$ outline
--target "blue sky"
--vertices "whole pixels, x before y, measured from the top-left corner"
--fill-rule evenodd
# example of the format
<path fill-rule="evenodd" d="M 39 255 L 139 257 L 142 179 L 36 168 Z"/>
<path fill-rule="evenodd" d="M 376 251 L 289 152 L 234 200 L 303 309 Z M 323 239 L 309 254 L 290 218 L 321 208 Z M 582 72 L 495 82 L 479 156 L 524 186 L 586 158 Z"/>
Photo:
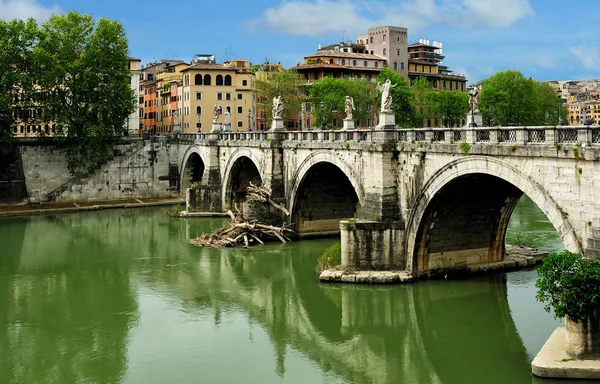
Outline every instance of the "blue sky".
<path fill-rule="evenodd" d="M 254 0 L 250 1 L 184 0 L 93 0 L 0 0 L 0 19 L 33 17 L 43 22 L 49 14 L 75 10 L 98 17 L 118 19 L 124 24 L 129 38 L 131 55 L 146 62 L 163 58 L 176 58 L 188 61 L 197 53 L 214 53 L 219 63 L 228 58 L 245 58 L 259 64 L 267 58 L 272 62 L 280 62 L 288 68 L 303 60 L 304 56 L 315 52 L 319 43 L 324 45 L 355 38 L 372 26 L 391 25 L 408 27 L 409 42 L 423 38 L 442 42 L 444 46 L 445 64 L 458 73 L 465 74 L 470 82 L 485 78 L 494 73 L 508 68 L 519 70 L 526 76 L 542 80 L 593 79 L 600 78 L 600 4 L 599 0 L 581 0 L 573 2 L 554 0 Z"/>

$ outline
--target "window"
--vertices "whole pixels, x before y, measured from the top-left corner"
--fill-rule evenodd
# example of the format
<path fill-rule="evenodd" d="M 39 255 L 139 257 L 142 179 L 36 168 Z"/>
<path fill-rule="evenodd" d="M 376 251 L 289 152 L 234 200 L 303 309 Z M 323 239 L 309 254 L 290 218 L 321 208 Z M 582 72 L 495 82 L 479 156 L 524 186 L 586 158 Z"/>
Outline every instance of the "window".
<path fill-rule="evenodd" d="M 224 85 L 223 80 L 223 76 L 219 74 L 219 75 L 216 76 L 216 80 L 215 84 L 218 86 L 222 86 Z"/>
<path fill-rule="evenodd" d="M 204 75 L 203 81 L 203 85 L 211 85 L 211 76 L 207 74 L 208 75 Z"/>
<path fill-rule="evenodd" d="M 373 38 L 371 35 L 370 40 L 371 45 L 373 42 Z"/>
<path fill-rule="evenodd" d="M 368 67 L 368 63 L 365 59 L 364 63 L 364 67 Z"/>
<path fill-rule="evenodd" d="M 342 59 L 341 64 L 343 66 L 345 66 L 345 59 Z"/>
<path fill-rule="evenodd" d="M 241 93 L 238 93 L 237 95 L 237 99 L 240 100 L 242 100 L 243 96 Z"/>
<path fill-rule="evenodd" d="M 397 63 L 395 62 L 394 61 L 393 66 L 394 70 L 397 70 Z"/>
<path fill-rule="evenodd" d="M 332 59 L 330 59 L 329 62 L 329 64 L 334 64 L 334 60 Z"/>
<path fill-rule="evenodd" d="M 355 60 L 353 60 L 353 64 L 351 65 L 356 66 L 357 65 L 357 61 Z"/>
<path fill-rule="evenodd" d="M 383 34 L 383 40 L 385 43 L 386 39 L 386 34 Z"/>
<path fill-rule="evenodd" d="M 225 77 L 224 84 L 226 86 L 231 86 L 232 84 L 232 77 L 230 75 L 226 75 Z"/>
<path fill-rule="evenodd" d="M 197 122 L 196 124 L 196 128 L 199 129 L 201 129 L 202 125 L 202 124 L 201 122 Z"/>
<path fill-rule="evenodd" d="M 309 113 L 312 111 L 312 106 L 310 102 L 307 102 L 305 105 L 305 110 L 308 114 Z"/>
<path fill-rule="evenodd" d="M 243 108 L 240 106 L 238 106 L 237 109 L 237 113 L 239 114 L 243 113 Z"/>
<path fill-rule="evenodd" d="M 247 86 L 247 80 L 242 80 L 242 86 Z"/>
<path fill-rule="evenodd" d="M 232 113 L 231 112 L 231 107 L 229 106 L 226 107 L 226 112 Z"/>
<path fill-rule="evenodd" d="M 372 50 L 371 49 L 370 54 L 374 54 L 374 51 Z"/>
<path fill-rule="evenodd" d="M 401 61 L 400 66 L 401 70 L 404 70 L 405 68 L 403 61 L 402 63 Z"/>
<path fill-rule="evenodd" d="M 375 68 L 378 68 L 378 63 L 376 60 L 375 64 Z"/>
<path fill-rule="evenodd" d="M 202 110 L 201 106 L 197 106 L 196 109 L 196 113 L 197 115 L 201 115 L 202 111 Z"/>
<path fill-rule="evenodd" d="M 242 126 L 243 128 L 243 122 L 242 121 L 238 121 L 237 124 L 237 126 L 241 128 Z"/>
<path fill-rule="evenodd" d="M 387 49 L 385 48 L 383 48 L 383 55 L 385 56 L 387 53 Z"/>
<path fill-rule="evenodd" d="M 400 50 L 397 50 L 397 56 L 400 56 Z"/>
<path fill-rule="evenodd" d="M 196 100 L 202 100 L 202 93 L 200 92 L 196 92 Z"/>
<path fill-rule="evenodd" d="M 217 93 L 217 100 L 223 100 L 222 95 L 222 93 Z"/>
<path fill-rule="evenodd" d="M 231 100 L 231 93 L 226 93 L 226 100 Z"/>
<path fill-rule="evenodd" d="M 201 74 L 197 74 L 196 73 L 195 78 L 194 84 L 197 85 L 202 85 L 202 80 L 203 78 Z"/>
<path fill-rule="evenodd" d="M 310 129 L 311 125 L 310 123 L 310 119 L 307 119 L 306 122 L 306 128 Z"/>

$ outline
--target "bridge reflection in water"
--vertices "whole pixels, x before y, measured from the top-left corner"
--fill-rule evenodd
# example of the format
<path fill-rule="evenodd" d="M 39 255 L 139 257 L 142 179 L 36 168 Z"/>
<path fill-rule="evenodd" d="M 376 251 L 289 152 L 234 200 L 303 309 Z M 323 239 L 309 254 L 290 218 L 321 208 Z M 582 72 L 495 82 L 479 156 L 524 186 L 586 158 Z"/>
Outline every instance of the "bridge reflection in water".
<path fill-rule="evenodd" d="M 466 281 L 434 281 L 398 287 L 377 287 L 322 285 L 316 281 L 314 269 L 316 258 L 332 240 L 314 240 L 285 245 L 270 245 L 250 250 L 205 250 L 188 245 L 185 240 L 222 223 L 218 220 L 169 220 L 157 209 L 69 215 L 0 221 L 0 243 L 7 246 L 0 259 L 0 383 L 74 382 L 210 382 L 226 382 L 228 377 L 238 382 L 308 382 L 399 383 L 517 383 L 531 380 L 527 354 L 510 314 L 504 276 Z M 298 372 L 299 359 L 308 361 L 312 371 Z"/>

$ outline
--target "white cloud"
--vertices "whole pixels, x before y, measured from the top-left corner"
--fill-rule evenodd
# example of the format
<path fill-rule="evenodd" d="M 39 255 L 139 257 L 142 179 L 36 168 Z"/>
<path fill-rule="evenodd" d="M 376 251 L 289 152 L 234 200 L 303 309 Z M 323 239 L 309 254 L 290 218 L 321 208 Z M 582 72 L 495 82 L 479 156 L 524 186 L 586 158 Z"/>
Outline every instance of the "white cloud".
<path fill-rule="evenodd" d="M 597 73 L 600 72 L 600 50 L 596 44 L 584 44 L 586 45 L 581 45 L 570 48 L 569 50 L 578 61 L 580 65 L 586 69 L 591 70 Z"/>
<path fill-rule="evenodd" d="M 48 19 L 53 14 L 62 13 L 62 10 L 56 5 L 47 8 L 33 0 L 0 0 L 0 19 L 6 20 L 19 19 L 24 19 L 33 18 L 40 22 Z"/>
<path fill-rule="evenodd" d="M 317 36 L 335 32 L 364 33 L 370 27 L 378 25 L 396 25 L 406 27 L 410 30 L 416 30 L 433 24 L 460 27 L 486 27 L 501 28 L 509 26 L 522 19 L 535 15 L 528 0 L 406 0 L 399 2 L 387 3 L 382 0 L 363 2 L 359 0 L 290 0 L 282 3 L 278 6 L 265 10 L 260 17 L 251 21 L 248 25 L 254 31 L 263 29 L 287 34 Z"/>

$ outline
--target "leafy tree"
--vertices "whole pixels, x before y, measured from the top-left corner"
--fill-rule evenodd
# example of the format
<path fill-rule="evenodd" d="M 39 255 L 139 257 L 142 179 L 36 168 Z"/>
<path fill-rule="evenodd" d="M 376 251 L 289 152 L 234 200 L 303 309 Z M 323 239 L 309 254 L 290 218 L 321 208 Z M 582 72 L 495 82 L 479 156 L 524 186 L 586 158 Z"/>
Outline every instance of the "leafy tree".
<path fill-rule="evenodd" d="M 14 20 L 7 22 L 0 19 L 0 142 L 0 146 L 4 146 L 9 143 L 14 134 L 17 123 L 30 124 L 33 119 L 38 117 L 35 106 L 34 98 L 35 96 L 34 79 L 28 72 L 34 67 L 32 49 L 38 43 L 39 33 L 35 20 L 29 19 L 28 21 Z"/>
<path fill-rule="evenodd" d="M 425 77 L 418 77 L 411 86 L 411 90 L 413 94 L 413 103 L 415 110 L 415 114 L 412 125 L 418 127 L 424 126 L 424 119 L 435 118 L 435 97 L 435 91 Z"/>
<path fill-rule="evenodd" d="M 489 125 L 498 124 L 506 126 L 513 125 L 556 125 L 560 119 L 558 115 L 562 113 L 563 124 L 567 122 L 568 111 L 564 108 L 558 96 L 549 84 L 538 82 L 533 79 L 526 79 L 520 71 L 508 70 L 503 72 L 499 72 L 484 80 L 479 105 L 485 123 Z"/>
<path fill-rule="evenodd" d="M 396 84 L 396 87 L 392 88 L 390 92 L 392 99 L 392 109 L 395 113 L 395 119 L 398 126 L 406 128 L 415 126 L 415 123 L 418 119 L 414 105 L 414 94 L 411 88 L 408 87 L 407 80 L 390 68 L 385 68 L 378 74 L 378 81 L 382 83 L 389 79 L 392 84 Z M 380 108 L 381 100 L 381 93 L 377 91 L 377 104 Z M 421 121 L 418 125 L 422 125 L 422 118 Z"/>
<path fill-rule="evenodd" d="M 304 98 L 304 93 L 302 88 L 303 82 L 302 78 L 295 70 L 291 69 L 285 70 L 271 72 L 264 72 L 257 74 L 256 85 L 257 100 L 262 101 L 262 108 L 266 109 L 268 120 L 272 120 L 271 110 L 273 105 L 273 98 L 277 96 L 281 96 L 285 107 L 282 116 L 285 121 L 297 118 Z"/>
<path fill-rule="evenodd" d="M 36 75 L 42 90 L 40 103 L 43 107 L 44 115 L 46 119 L 55 123 L 59 129 L 55 131 L 55 136 L 63 139 L 66 157 L 70 171 L 80 170 L 93 171 L 109 158 L 115 141 L 124 133 L 125 124 L 129 114 L 135 110 L 135 93 L 130 87 L 130 73 L 128 67 L 128 44 L 123 26 L 117 21 L 101 18 L 96 24 L 90 15 L 70 12 L 60 16 L 54 15 L 42 26 L 40 43 L 34 49 L 39 71 Z"/>
<path fill-rule="evenodd" d="M 540 302 L 546 302 L 545 310 L 549 312 L 553 309 L 555 318 L 561 318 L 567 316 L 574 321 L 584 321 L 595 315 L 600 307 L 600 261 L 582 258 L 579 254 L 564 251 L 559 254 L 554 253 L 548 256 L 538 270 L 538 279 L 535 284 L 538 289 L 536 297 Z"/>
<path fill-rule="evenodd" d="M 311 84 L 309 90 L 310 100 L 313 104 L 317 118 L 316 123 L 320 127 L 322 120 L 325 124 L 324 125 L 339 127 L 343 118 L 345 118 L 345 96 L 351 96 L 354 100 L 354 104 L 356 109 L 353 113 L 353 117 L 354 121 L 358 121 L 360 125 L 366 125 L 367 120 L 372 114 L 372 109 L 374 105 L 372 86 L 365 79 L 349 80 L 337 78 L 326 77 Z M 324 103 L 321 111 L 320 103 Z M 335 117 L 333 111 L 338 111 Z"/>
<path fill-rule="evenodd" d="M 461 127 L 465 118 L 470 109 L 469 102 L 469 95 L 465 92 L 442 90 L 438 92 L 432 93 L 430 97 L 431 103 L 431 111 L 434 117 L 445 127 Z"/>

